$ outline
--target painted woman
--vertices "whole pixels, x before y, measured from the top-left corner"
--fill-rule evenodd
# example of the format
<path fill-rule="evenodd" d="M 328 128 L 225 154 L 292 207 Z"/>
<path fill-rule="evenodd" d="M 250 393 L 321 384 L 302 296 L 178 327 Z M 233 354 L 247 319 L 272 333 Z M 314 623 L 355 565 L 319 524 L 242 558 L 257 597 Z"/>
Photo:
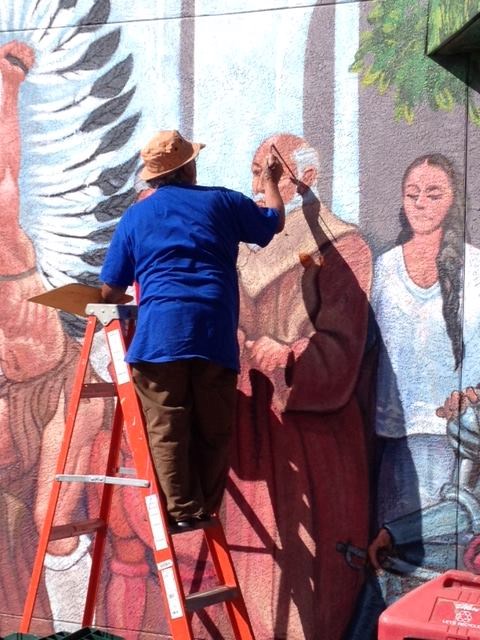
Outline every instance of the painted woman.
<path fill-rule="evenodd" d="M 457 565 L 457 554 L 477 527 L 475 488 L 476 470 L 463 449 L 458 449 L 458 414 L 470 421 L 466 401 L 474 405 L 476 396 L 472 389 L 480 380 L 480 250 L 465 242 L 464 211 L 458 179 L 452 163 L 440 153 L 418 157 L 406 170 L 402 182 L 401 231 L 395 246 L 378 258 L 375 265 L 372 304 L 379 332 L 380 348 L 377 390 L 376 428 L 378 452 L 376 519 L 377 533 L 367 552 L 374 570 L 387 569 L 381 576 L 368 582 L 350 638 L 370 638 L 372 610 L 366 615 L 366 605 L 377 604 L 377 612 L 408 590 L 440 572 Z M 457 411 L 450 409 L 456 401 Z"/>

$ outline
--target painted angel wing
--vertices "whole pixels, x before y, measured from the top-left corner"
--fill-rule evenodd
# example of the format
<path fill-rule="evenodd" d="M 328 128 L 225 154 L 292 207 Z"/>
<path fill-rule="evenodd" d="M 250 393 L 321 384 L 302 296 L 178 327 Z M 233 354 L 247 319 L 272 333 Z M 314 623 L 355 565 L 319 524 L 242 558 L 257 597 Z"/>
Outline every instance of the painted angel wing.
<path fill-rule="evenodd" d="M 133 54 L 123 45 L 121 26 L 105 24 L 110 13 L 110 0 L 32 0 L 24 24 L 41 25 L 32 31 L 28 43 L 35 50 L 36 60 L 22 90 L 22 156 L 21 189 L 22 199 L 21 222 L 35 245 L 38 267 L 48 289 L 72 282 L 98 284 L 98 273 L 117 219 L 134 200 L 133 176 L 138 166 L 138 140 L 136 135 L 141 113 L 136 97 Z"/>

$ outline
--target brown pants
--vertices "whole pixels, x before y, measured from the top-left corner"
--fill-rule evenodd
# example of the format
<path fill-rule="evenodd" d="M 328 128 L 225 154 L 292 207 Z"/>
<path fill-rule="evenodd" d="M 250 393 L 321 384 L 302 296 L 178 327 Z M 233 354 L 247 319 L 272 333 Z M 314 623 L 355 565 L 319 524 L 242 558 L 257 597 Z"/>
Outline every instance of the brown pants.
<path fill-rule="evenodd" d="M 220 505 L 229 468 L 229 453 L 234 416 L 237 372 L 203 359 L 190 359 L 163 363 L 136 362 L 132 368 L 136 389 L 144 410 L 150 447 L 160 485 L 166 499 L 168 512 L 175 519 L 197 516 L 202 513 L 215 513 Z"/>

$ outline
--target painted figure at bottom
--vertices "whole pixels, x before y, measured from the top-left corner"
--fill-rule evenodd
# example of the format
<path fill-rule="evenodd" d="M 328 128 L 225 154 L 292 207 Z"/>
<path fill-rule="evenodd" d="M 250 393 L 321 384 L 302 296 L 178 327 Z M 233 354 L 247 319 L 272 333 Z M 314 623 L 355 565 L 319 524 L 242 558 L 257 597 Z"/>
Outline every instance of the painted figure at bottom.
<path fill-rule="evenodd" d="M 2 436 L 0 440 L 0 477 L 2 484 L 0 495 L 0 514 L 3 524 L 0 537 L 0 554 L 9 559 L 0 572 L 0 600 L 9 614 L 21 615 L 36 546 L 37 531 L 43 522 L 50 490 L 50 484 L 64 425 L 66 407 L 79 350 L 78 343 L 64 331 L 58 314 L 55 310 L 28 302 L 28 298 L 43 293 L 45 289 L 37 267 L 37 258 L 32 241 L 20 224 L 20 192 L 19 185 L 21 140 L 19 118 L 19 101 L 20 87 L 35 60 L 34 50 L 23 42 L 11 41 L 0 47 L 0 138 L 2 142 L 0 157 L 0 220 L 2 231 L 0 265 L 0 294 L 4 302 L 0 322 L 0 425 Z M 89 538 L 83 534 L 79 539 L 56 540 L 50 543 L 45 563 L 45 578 L 37 602 L 37 616 L 48 619 L 52 617 L 62 625 L 78 618 L 86 591 L 86 576 L 90 567 Z M 93 424 L 102 423 L 105 411 L 104 401 L 91 404 L 91 419 L 80 418 L 80 439 L 76 441 L 69 469 L 84 469 L 88 460 L 91 443 L 95 435 Z M 70 485 L 63 493 L 57 510 L 59 521 L 66 522 L 74 520 L 84 507 L 84 489 Z M 41 622 L 44 633 L 50 632 L 50 622 Z"/>
<path fill-rule="evenodd" d="M 474 569 L 480 518 L 478 495 L 478 465 L 474 462 L 479 449 L 478 394 L 473 388 L 480 380 L 478 353 L 480 346 L 480 251 L 464 241 L 463 208 L 453 164 L 440 153 L 418 157 L 406 170 L 402 183 L 401 232 L 395 247 L 380 256 L 375 265 L 372 304 L 376 317 L 380 347 L 377 390 L 376 425 L 378 459 L 376 519 L 377 533 L 368 550 L 368 557 L 374 569 L 383 571 L 367 581 L 352 622 L 349 639 L 364 640 L 375 637 L 376 620 L 382 609 L 410 589 L 445 570 L 462 564 L 464 552 L 467 566 Z"/>

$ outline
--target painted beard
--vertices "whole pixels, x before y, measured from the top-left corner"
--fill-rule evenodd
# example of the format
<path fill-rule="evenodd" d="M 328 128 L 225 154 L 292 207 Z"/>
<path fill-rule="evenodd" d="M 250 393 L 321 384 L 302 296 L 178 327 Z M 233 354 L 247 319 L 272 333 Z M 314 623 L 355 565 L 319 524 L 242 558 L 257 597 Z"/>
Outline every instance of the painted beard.
<path fill-rule="evenodd" d="M 318 190 L 316 186 L 312 186 L 303 196 L 297 192 L 289 202 L 284 204 L 285 208 L 285 215 L 287 218 L 289 214 L 301 208 L 306 204 L 310 204 L 315 201 L 320 201 Z M 254 202 L 259 206 L 265 207 L 264 193 L 260 193 L 253 196 Z M 246 245 L 253 253 L 258 251 L 262 248 L 255 244 L 246 243 Z"/>

